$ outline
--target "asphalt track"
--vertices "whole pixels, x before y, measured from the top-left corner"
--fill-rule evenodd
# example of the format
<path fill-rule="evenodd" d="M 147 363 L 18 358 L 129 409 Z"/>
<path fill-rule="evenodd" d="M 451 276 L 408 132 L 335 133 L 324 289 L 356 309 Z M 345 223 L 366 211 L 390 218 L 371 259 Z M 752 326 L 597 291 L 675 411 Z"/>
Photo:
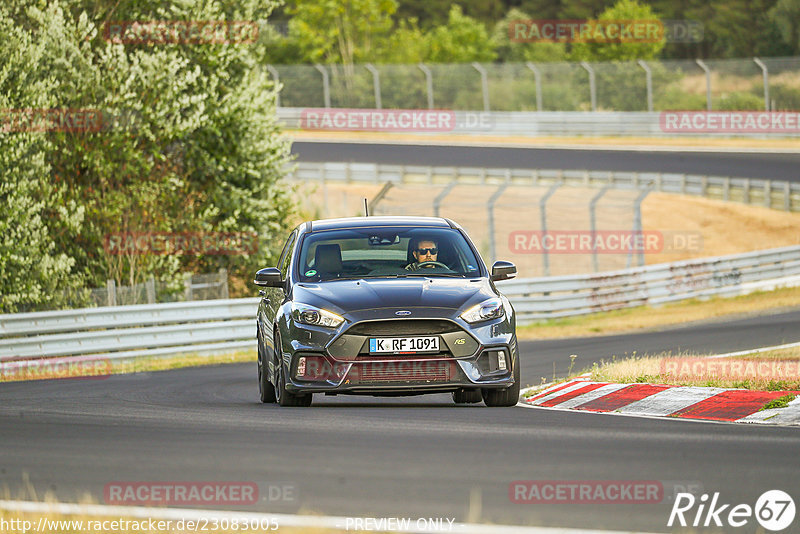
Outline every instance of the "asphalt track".
<path fill-rule="evenodd" d="M 6 485 L 12 498 L 31 498 L 22 491 L 25 474 L 40 497 L 48 489 L 61 500 L 74 502 L 87 493 L 102 503 L 104 485 L 117 481 L 245 481 L 258 483 L 262 498 L 257 505 L 236 507 L 243 510 L 347 516 L 447 518 L 509 524 L 666 531 L 674 485 L 702 487 L 705 492 L 720 492 L 720 502 L 753 505 L 763 491 L 779 488 L 800 500 L 800 432 L 795 428 L 736 425 L 578 413 L 517 407 L 501 409 L 454 406 L 447 395 L 389 399 L 365 397 L 316 397 L 311 408 L 283 408 L 258 403 L 254 363 L 88 379 L 0 384 L 0 489 Z M 797 341 L 800 309 L 782 314 L 626 336 L 522 343 L 522 382 L 537 382 L 541 373 L 575 352 L 588 358 L 667 349 L 725 350 Z M 509 500 L 509 485 L 515 480 L 579 480 L 660 481 L 667 491 L 659 504 L 518 504 Z M 270 498 L 269 487 L 292 487 L 292 498 Z M 756 524 L 753 519 L 735 532 L 754 532 Z"/>
<path fill-rule="evenodd" d="M 310 162 L 371 162 L 385 164 L 508 168 L 583 169 L 608 171 L 679 173 L 779 180 L 800 181 L 800 153 L 718 152 L 618 150 L 561 148 L 519 148 L 365 143 L 293 141 L 292 152 L 297 155 L 297 161 Z"/>

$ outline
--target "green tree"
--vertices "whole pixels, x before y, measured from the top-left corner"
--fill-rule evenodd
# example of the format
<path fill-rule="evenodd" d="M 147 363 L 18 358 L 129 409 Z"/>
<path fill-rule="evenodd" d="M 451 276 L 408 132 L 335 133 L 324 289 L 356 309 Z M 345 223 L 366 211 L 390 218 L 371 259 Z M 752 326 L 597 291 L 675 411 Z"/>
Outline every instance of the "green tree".
<path fill-rule="evenodd" d="M 665 38 L 655 42 L 636 41 L 632 42 L 579 42 L 574 44 L 569 57 L 575 61 L 584 60 L 589 61 L 621 61 L 641 59 L 653 59 L 665 45 Z M 596 20 L 601 21 L 611 21 L 634 20 L 652 21 L 659 19 L 647 4 L 641 4 L 636 0 L 618 0 L 613 6 L 605 10 Z"/>
<path fill-rule="evenodd" d="M 510 25 L 517 21 L 525 21 L 533 19 L 527 13 L 515 8 L 509 11 L 506 16 L 495 24 L 491 39 L 496 51 L 498 60 L 505 62 L 531 61 L 536 62 L 557 62 L 566 60 L 566 48 L 564 43 L 546 42 L 515 42 L 510 34 Z"/>
<path fill-rule="evenodd" d="M 493 45 L 486 28 L 482 23 L 465 15 L 459 5 L 452 5 L 449 14 L 447 24 L 436 27 L 428 35 L 428 48 L 427 61 L 439 63 L 460 63 L 476 61 L 493 61 L 496 56 Z"/>

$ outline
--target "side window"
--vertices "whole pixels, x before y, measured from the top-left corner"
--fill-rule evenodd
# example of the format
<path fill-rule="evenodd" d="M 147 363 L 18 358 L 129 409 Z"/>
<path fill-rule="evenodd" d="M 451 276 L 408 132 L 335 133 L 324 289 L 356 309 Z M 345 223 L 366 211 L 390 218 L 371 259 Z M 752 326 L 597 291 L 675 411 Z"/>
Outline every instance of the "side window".
<path fill-rule="evenodd" d="M 281 254 L 278 267 L 281 272 L 282 279 L 286 280 L 288 273 L 289 267 L 292 254 L 292 250 L 297 234 L 296 230 L 290 236 L 287 241 Z"/>

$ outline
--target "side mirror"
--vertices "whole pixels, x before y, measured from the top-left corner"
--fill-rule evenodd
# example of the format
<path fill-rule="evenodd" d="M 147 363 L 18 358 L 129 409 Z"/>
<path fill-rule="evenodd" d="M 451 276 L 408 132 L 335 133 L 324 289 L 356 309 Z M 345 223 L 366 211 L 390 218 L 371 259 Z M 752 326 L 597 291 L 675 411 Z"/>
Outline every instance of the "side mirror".
<path fill-rule="evenodd" d="M 516 267 L 513 263 L 506 261 L 497 261 L 492 265 L 491 278 L 492 281 L 501 281 L 515 278 L 517 271 Z"/>
<path fill-rule="evenodd" d="M 283 285 L 280 270 L 274 267 L 270 267 L 259 270 L 255 275 L 254 284 L 261 287 L 280 287 Z"/>

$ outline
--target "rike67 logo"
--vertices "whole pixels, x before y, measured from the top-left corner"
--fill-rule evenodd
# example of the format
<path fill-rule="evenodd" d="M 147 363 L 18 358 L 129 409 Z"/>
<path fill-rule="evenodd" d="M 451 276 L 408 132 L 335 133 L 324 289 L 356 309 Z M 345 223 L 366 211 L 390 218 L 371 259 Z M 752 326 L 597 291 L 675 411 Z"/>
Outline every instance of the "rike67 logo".
<path fill-rule="evenodd" d="M 746 526 L 754 516 L 760 526 L 766 530 L 775 532 L 784 530 L 793 523 L 796 511 L 794 501 L 787 493 L 780 490 L 768 490 L 757 499 L 754 508 L 747 504 L 740 504 L 733 506 L 729 504 L 722 504 L 719 500 L 720 493 L 715 491 L 709 503 L 709 494 L 702 494 L 698 500 L 692 493 L 679 493 L 674 502 L 667 525 L 671 528 L 675 522 L 684 528 L 688 525 L 695 527 L 727 526 L 736 527 Z"/>

